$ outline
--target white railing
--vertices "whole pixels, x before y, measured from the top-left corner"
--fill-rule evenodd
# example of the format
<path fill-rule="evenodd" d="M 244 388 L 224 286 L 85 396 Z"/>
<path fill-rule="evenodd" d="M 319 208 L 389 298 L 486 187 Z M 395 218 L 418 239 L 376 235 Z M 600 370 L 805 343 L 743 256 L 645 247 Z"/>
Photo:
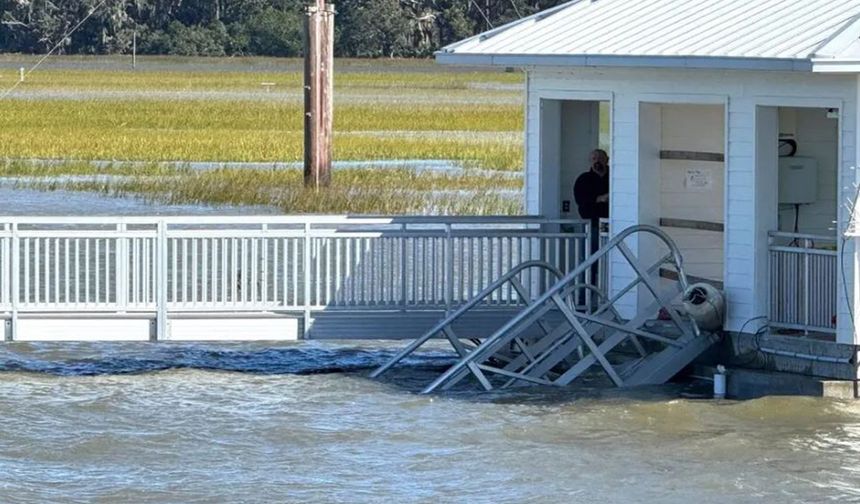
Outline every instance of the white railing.
<path fill-rule="evenodd" d="M 610 276 L 609 269 L 610 260 L 608 256 L 603 256 L 598 263 L 597 287 L 604 292 L 609 292 L 609 280 Z M 598 248 L 601 248 L 607 244 L 610 238 L 610 231 L 609 227 L 610 223 L 609 219 L 600 219 L 598 225 Z"/>
<path fill-rule="evenodd" d="M 771 232 L 770 237 L 770 326 L 807 332 L 836 333 L 838 256 L 835 237 L 779 232 Z"/>
<path fill-rule="evenodd" d="M 541 259 L 567 272 L 584 260 L 591 243 L 588 222 L 531 218 L 464 218 L 422 217 L 360 218 L 320 217 L 68 218 L 0 218 L 0 311 L 8 313 L 69 313 L 74 312 L 157 313 L 162 320 L 168 312 L 303 311 L 342 309 L 447 309 L 463 303 L 521 261 Z M 499 307 L 518 303 L 517 293 L 508 289 L 495 294 L 486 304 Z M 549 282 L 549 278 L 523 278 L 525 285 Z"/>

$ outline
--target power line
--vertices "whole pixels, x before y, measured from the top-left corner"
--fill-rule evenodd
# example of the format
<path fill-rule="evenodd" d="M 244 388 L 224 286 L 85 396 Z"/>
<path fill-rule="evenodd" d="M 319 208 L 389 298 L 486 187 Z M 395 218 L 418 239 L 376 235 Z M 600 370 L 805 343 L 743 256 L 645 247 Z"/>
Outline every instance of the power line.
<path fill-rule="evenodd" d="M 48 53 L 44 55 L 24 74 L 22 79 L 20 79 L 0 96 L 0 99 L 4 99 L 16 89 L 24 80 L 28 76 L 34 71 L 49 57 L 59 48 L 62 43 L 76 31 L 99 9 L 108 1 L 106 0 L 101 0 L 97 5 L 93 7 L 87 15 L 77 23 L 74 27 L 61 37 L 59 41 L 52 47 Z"/>
<path fill-rule="evenodd" d="M 485 13 L 477 3 L 475 0 L 470 0 L 470 4 L 474 6 L 476 8 L 490 28 L 493 29 L 495 28 L 493 24 Z"/>
<path fill-rule="evenodd" d="M 495 28 L 495 27 L 488 15 L 478 4 L 475 0 L 470 0 L 470 4 L 473 5 L 483 18 L 491 30 Z M 523 17 L 522 13 L 517 6 L 515 0 L 509 0 L 511 5 L 515 12 L 518 19 L 520 19 Z"/>
<path fill-rule="evenodd" d="M 522 14 L 516 4 L 516 1 L 514 0 L 510 0 L 510 2 L 518 18 L 522 18 L 523 17 Z"/>

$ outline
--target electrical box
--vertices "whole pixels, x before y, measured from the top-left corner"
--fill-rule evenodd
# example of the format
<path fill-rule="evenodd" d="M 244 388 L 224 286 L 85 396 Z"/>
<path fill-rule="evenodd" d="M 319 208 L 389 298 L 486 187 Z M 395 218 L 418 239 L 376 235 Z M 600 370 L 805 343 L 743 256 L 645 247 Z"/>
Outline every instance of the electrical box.
<path fill-rule="evenodd" d="M 779 204 L 810 204 L 817 201 L 818 193 L 818 161 L 812 158 L 802 157 L 781 157 L 779 161 Z"/>

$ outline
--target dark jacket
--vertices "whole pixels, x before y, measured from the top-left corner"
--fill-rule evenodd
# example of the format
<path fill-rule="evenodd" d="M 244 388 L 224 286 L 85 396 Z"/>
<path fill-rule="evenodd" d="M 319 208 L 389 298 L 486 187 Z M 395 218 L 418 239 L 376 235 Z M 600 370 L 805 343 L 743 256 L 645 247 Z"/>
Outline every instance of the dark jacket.
<path fill-rule="evenodd" d="M 599 203 L 595 200 L 600 196 L 609 193 L 609 174 L 602 177 L 590 170 L 578 177 L 574 186 L 574 195 L 581 218 L 586 219 L 595 220 L 609 217 L 609 207 L 608 203 Z"/>

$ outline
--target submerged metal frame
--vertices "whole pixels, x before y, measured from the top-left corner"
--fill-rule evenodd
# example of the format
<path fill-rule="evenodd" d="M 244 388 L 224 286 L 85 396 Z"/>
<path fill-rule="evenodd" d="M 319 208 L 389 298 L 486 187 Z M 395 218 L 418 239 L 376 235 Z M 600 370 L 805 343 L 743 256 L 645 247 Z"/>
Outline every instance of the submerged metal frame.
<path fill-rule="evenodd" d="M 520 301 L 526 301 L 525 307 L 531 301 L 525 288 L 517 277 L 526 270 L 533 269 L 543 270 L 553 276 L 557 282 L 565 276 L 558 268 L 547 262 L 534 260 L 524 262 L 516 266 L 477 294 L 466 303 L 395 355 L 390 361 L 373 372 L 370 376 L 375 379 L 432 339 L 442 336 L 447 339 L 457 353 L 462 357 L 467 356 L 467 347 L 454 332 L 452 326 L 457 320 L 477 306 L 485 302 L 496 292 L 503 288 L 506 284 L 510 284 L 517 293 Z M 525 354 L 529 354 L 521 340 L 515 340 Z M 545 328 L 545 324 L 541 320 L 540 324 Z"/>
<path fill-rule="evenodd" d="M 507 377 L 501 388 L 521 383 L 567 386 L 597 363 L 617 387 L 664 383 L 714 342 L 710 335 L 705 335 L 674 303 L 688 287 L 680 250 L 665 232 L 653 226 L 641 225 L 628 228 L 610 240 L 599 250 L 558 281 L 500 328 L 474 346 L 464 346 L 451 327 L 454 322 L 526 268 L 543 266 L 535 262 L 526 262 L 505 275 L 400 352 L 370 376 L 378 377 L 437 335 L 445 337 L 455 349 L 460 359 L 424 389 L 423 393 L 449 389 L 471 374 L 486 391 L 494 388 L 490 376 Z M 601 261 L 607 260 L 612 252 L 618 252 L 635 273 L 634 279 L 610 295 L 595 286 L 575 282 Z M 625 239 L 638 234 L 651 234 L 662 242 L 669 251 L 654 262 L 644 263 L 625 243 Z M 615 304 L 640 285 L 654 301 L 629 321 L 621 317 Z M 662 292 L 654 277 L 667 264 L 677 271 L 678 280 L 668 292 Z M 596 292 L 597 307 L 577 307 L 573 300 L 584 291 Z M 654 330 L 645 324 L 663 312 L 671 323 L 668 329 Z M 546 320 L 552 314 L 561 315 L 561 322 L 551 329 Z M 629 352 L 622 352 L 624 343 L 629 343 Z"/>

